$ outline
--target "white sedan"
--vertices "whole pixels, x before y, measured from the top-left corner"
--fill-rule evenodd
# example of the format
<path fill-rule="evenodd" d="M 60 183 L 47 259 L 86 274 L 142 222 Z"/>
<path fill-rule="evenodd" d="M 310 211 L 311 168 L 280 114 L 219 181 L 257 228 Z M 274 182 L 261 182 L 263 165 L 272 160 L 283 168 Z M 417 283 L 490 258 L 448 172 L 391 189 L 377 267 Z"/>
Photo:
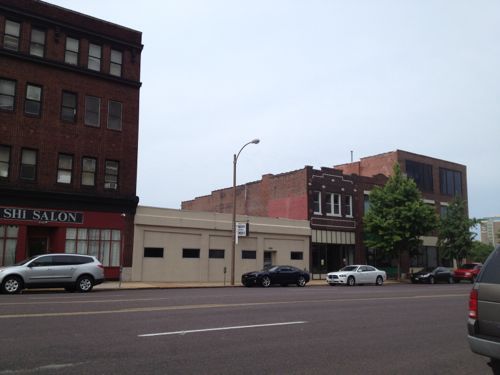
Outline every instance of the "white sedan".
<path fill-rule="evenodd" d="M 348 265 L 336 272 L 331 272 L 327 274 L 326 282 L 330 285 L 342 284 L 352 286 L 356 284 L 375 284 L 380 286 L 387 278 L 386 272 L 369 265 Z"/>

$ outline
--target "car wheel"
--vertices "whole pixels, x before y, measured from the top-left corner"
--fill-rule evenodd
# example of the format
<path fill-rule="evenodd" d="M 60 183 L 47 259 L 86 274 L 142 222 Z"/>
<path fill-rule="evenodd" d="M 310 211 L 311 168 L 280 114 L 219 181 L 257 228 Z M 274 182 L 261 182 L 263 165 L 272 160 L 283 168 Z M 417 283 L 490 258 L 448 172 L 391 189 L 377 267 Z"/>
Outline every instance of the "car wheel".
<path fill-rule="evenodd" d="M 306 281 L 304 277 L 302 276 L 300 276 L 297 282 L 297 285 L 300 287 L 304 287 L 306 285 Z"/>
<path fill-rule="evenodd" d="M 461 281 L 458 279 L 453 279 L 454 284 L 455 283 L 459 283 Z"/>
<path fill-rule="evenodd" d="M 15 294 L 20 293 L 23 288 L 23 284 L 21 279 L 17 276 L 7 276 L 4 280 L 2 284 L 2 292 L 8 294 Z"/>
<path fill-rule="evenodd" d="M 347 285 L 350 286 L 354 286 L 355 284 L 355 278 L 353 276 L 349 276 L 349 277 L 347 281 Z"/>
<path fill-rule="evenodd" d="M 89 292 L 92 290 L 94 281 L 92 277 L 90 276 L 85 275 L 78 278 L 78 279 L 76 283 L 76 289 L 80 292 Z"/>
<path fill-rule="evenodd" d="M 435 284 L 435 280 L 433 276 L 430 276 L 429 279 L 429 283 L 431 284 Z"/>
<path fill-rule="evenodd" d="M 500 374 L 500 359 L 490 358 L 490 362 L 488 364 L 492 369 L 494 374 Z"/>
<path fill-rule="evenodd" d="M 376 285 L 379 286 L 383 285 L 383 278 L 380 276 L 379 275 L 376 279 Z"/>
<path fill-rule="evenodd" d="M 271 281 L 269 277 L 268 276 L 264 276 L 261 281 L 261 285 L 264 287 L 269 287 L 271 285 Z"/>

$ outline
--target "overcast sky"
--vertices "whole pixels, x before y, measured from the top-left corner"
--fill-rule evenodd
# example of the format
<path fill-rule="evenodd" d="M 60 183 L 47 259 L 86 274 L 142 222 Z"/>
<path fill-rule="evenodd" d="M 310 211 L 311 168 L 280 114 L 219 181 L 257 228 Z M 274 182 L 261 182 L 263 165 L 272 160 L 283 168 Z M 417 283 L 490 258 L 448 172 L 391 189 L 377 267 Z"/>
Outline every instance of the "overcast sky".
<path fill-rule="evenodd" d="M 142 55 L 138 189 L 141 205 L 180 208 L 180 202 L 232 185 L 232 156 L 248 141 L 259 137 L 262 143 L 245 148 L 238 161 L 238 183 L 259 180 L 263 174 L 285 172 L 311 165 L 317 168 L 349 162 L 353 150 L 355 159 L 400 149 L 467 165 L 470 215 L 476 217 L 500 215 L 500 1 L 494 0 L 209 0 L 49 0 L 48 2 L 141 31 L 144 48 Z"/>

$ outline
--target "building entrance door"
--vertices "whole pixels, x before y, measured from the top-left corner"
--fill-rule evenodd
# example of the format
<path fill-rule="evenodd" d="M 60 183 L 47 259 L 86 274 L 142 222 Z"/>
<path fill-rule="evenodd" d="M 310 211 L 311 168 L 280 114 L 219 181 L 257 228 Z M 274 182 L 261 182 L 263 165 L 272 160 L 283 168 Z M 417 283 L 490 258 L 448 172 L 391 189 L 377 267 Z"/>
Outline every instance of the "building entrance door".
<path fill-rule="evenodd" d="M 31 257 L 37 255 L 44 254 L 48 252 L 48 238 L 46 237 L 30 237 L 28 240 L 28 256 Z"/>
<path fill-rule="evenodd" d="M 275 259 L 275 252 L 273 251 L 264 251 L 264 265 L 263 263 L 264 269 L 274 265 Z"/>

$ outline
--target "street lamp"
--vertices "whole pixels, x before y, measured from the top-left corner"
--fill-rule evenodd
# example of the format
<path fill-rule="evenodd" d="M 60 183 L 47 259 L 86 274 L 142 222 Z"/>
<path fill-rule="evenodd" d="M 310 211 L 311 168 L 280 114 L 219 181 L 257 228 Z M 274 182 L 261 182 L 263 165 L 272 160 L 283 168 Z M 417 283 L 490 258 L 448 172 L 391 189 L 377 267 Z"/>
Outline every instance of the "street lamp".
<path fill-rule="evenodd" d="M 257 144 L 261 141 L 259 139 L 255 139 L 242 146 L 238 153 L 233 155 L 233 201 L 232 224 L 232 240 L 231 263 L 231 285 L 235 285 L 235 259 L 236 237 L 236 178 L 236 173 L 237 161 L 240 154 L 244 148 L 250 144 Z"/>

